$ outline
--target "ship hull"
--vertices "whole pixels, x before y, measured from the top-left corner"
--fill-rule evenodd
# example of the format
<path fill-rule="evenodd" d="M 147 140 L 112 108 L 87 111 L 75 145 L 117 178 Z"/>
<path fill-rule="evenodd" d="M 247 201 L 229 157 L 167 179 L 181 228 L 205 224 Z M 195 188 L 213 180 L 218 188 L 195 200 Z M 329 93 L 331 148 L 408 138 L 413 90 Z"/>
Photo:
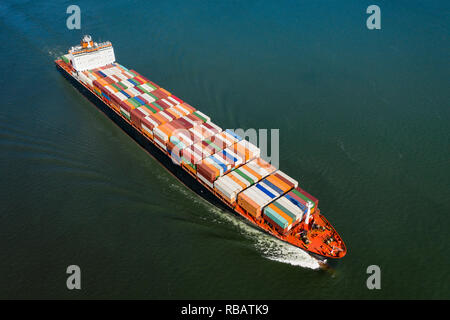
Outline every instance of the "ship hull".
<path fill-rule="evenodd" d="M 160 149 L 137 129 L 128 122 L 120 115 L 110 107 L 94 93 L 88 89 L 56 61 L 56 66 L 58 70 L 71 84 L 128 135 L 132 138 L 170 173 L 182 183 L 198 195 L 213 205 L 232 213 L 243 220 L 244 222 L 258 230 L 262 231 L 306 252 L 317 259 L 321 261 L 327 258 L 333 259 L 342 257 L 331 256 L 308 250 L 305 246 L 298 242 L 297 239 L 288 239 L 278 234 L 273 232 L 266 226 L 259 224 L 246 214 L 235 209 L 226 204 L 214 193 L 196 179 L 180 166 L 174 163 L 169 156 Z M 327 221 L 322 215 L 319 216 Z"/>

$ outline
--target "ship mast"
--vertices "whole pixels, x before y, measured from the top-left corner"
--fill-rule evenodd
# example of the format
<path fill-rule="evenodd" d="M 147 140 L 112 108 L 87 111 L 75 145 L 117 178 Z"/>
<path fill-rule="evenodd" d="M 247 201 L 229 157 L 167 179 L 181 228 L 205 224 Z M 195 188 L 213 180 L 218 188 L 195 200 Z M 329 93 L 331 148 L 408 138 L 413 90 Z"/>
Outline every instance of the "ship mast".
<path fill-rule="evenodd" d="M 310 201 L 308 201 L 306 205 L 307 205 L 307 212 L 305 220 L 305 224 L 308 225 L 309 225 L 309 221 L 311 214 L 311 209 L 313 205 L 314 204 Z"/>

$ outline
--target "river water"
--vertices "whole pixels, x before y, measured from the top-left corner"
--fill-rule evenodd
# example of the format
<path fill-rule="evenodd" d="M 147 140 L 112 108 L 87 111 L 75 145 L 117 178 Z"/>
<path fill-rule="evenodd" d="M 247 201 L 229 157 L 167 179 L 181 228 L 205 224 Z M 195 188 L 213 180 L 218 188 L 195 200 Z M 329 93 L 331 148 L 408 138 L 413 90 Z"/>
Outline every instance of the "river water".
<path fill-rule="evenodd" d="M 81 30 L 66 29 L 66 9 L 72 2 L 4 1 L 0 4 L 0 83 L 1 93 L 0 124 L 0 202 L 0 298 L 96 298 L 345 299 L 450 298 L 449 219 L 450 203 L 449 104 L 449 3 L 444 1 L 377 1 L 381 11 L 381 30 L 368 30 L 366 25 L 368 1 L 174 1 L 144 2 L 115 0 L 96 4 L 90 1 L 77 1 L 81 9 Z M 313 257 L 252 228 L 232 214 L 216 208 L 188 190 L 81 95 L 57 71 L 52 61 L 78 42 L 83 34 L 90 34 L 97 40 L 111 40 L 118 62 L 146 76 L 212 117 L 213 121 L 224 128 L 280 129 L 280 169 L 300 181 L 300 185 L 321 200 L 318 206 L 342 236 L 348 248 L 347 256 L 323 271 Z M 82 290 L 69 292 L 66 287 L 66 267 L 77 264 L 82 270 Z M 381 270 L 381 290 L 367 290 L 367 266 L 378 265 Z"/>

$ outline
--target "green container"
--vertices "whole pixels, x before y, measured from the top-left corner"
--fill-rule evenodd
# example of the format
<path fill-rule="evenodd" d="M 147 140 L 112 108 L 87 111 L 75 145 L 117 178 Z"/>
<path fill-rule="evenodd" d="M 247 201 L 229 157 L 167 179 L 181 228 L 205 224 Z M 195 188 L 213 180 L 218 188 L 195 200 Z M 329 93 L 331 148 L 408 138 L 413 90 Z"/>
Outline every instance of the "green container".
<path fill-rule="evenodd" d="M 133 104 L 133 106 L 137 107 L 136 108 L 140 106 L 141 105 L 138 101 L 133 98 L 129 98 L 127 101 Z"/>
<path fill-rule="evenodd" d="M 315 206 L 315 202 L 307 197 L 301 193 L 294 189 L 295 190 L 292 190 L 293 193 L 302 199 L 306 202 L 310 201 L 311 202 L 313 203 L 313 207 L 312 208 L 316 207 Z"/>
<path fill-rule="evenodd" d="M 134 76 L 132 77 L 136 77 L 137 75 L 137 74 L 129 70 L 126 72 L 128 72 Z"/>
<path fill-rule="evenodd" d="M 188 165 L 196 171 L 197 169 L 196 170 L 196 165 L 191 163 L 191 162 L 184 157 L 181 158 L 184 163 Z"/>
<path fill-rule="evenodd" d="M 165 109 L 163 108 L 155 102 L 154 102 L 150 104 L 157 108 L 161 111 Z"/>
<path fill-rule="evenodd" d="M 116 83 L 122 87 L 122 90 L 124 90 L 128 88 L 128 87 L 121 82 Z"/>
<path fill-rule="evenodd" d="M 114 83 L 110 85 L 112 86 L 117 89 L 117 90 L 122 91 L 123 89 Z"/>
<path fill-rule="evenodd" d="M 155 90 L 158 88 L 156 87 L 150 83 L 148 82 L 144 84 L 146 84 L 146 85 L 154 89 Z"/>
<path fill-rule="evenodd" d="M 130 120 L 131 120 L 130 117 L 121 110 L 122 111 L 120 111 L 123 116 Z"/>
<path fill-rule="evenodd" d="M 143 105 L 140 107 L 144 108 L 152 113 L 156 113 L 160 110 L 157 110 L 155 107 L 148 105 Z"/>
<path fill-rule="evenodd" d="M 238 169 L 233 170 L 240 176 L 246 180 L 251 184 L 249 185 L 253 185 L 255 182 L 253 180 L 240 170 Z"/>
<path fill-rule="evenodd" d="M 153 98 L 156 100 L 158 100 L 158 98 L 156 96 L 149 92 L 148 94 Z"/>
<path fill-rule="evenodd" d="M 198 114 L 195 110 L 193 113 L 193 114 L 199 118 L 204 122 L 207 122 L 207 119 Z"/>
<path fill-rule="evenodd" d="M 208 139 L 206 140 L 204 140 L 204 141 L 216 149 L 216 153 L 217 152 L 223 149 L 220 148 Z"/>
<path fill-rule="evenodd" d="M 150 92 L 144 88 L 143 89 L 142 85 L 137 85 L 139 86 L 135 86 L 138 88 L 145 92 L 145 93 L 150 94 Z"/>
<path fill-rule="evenodd" d="M 64 55 L 62 57 L 61 55 L 61 59 L 66 63 L 69 64 L 70 63 L 68 58 Z"/>

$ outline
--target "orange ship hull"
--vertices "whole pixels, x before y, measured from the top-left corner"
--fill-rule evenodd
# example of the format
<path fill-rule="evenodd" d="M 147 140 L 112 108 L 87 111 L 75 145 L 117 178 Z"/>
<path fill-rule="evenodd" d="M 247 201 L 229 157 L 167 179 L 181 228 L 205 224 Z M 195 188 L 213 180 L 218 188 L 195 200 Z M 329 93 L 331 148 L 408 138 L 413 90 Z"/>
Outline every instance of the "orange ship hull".
<path fill-rule="evenodd" d="M 301 249 L 318 256 L 327 258 L 338 259 L 344 257 L 347 251 L 346 247 L 342 239 L 336 231 L 321 213 L 318 208 L 310 215 L 313 222 L 307 225 L 302 221 L 296 225 L 286 234 L 282 234 L 262 219 L 256 219 L 243 208 L 236 203 L 230 203 L 212 188 L 200 181 L 190 167 L 182 165 L 181 168 L 225 205 L 240 216 L 244 218 L 247 222 L 281 240 Z M 60 71 L 64 72 L 75 81 L 89 91 L 108 107 L 142 135 L 146 139 L 156 147 L 168 157 L 171 156 L 139 128 L 135 126 L 125 117 L 119 112 L 117 107 L 113 105 L 110 101 L 98 94 L 91 88 L 74 77 L 72 73 L 74 71 L 72 67 L 61 60 L 55 60 L 55 64 Z"/>

